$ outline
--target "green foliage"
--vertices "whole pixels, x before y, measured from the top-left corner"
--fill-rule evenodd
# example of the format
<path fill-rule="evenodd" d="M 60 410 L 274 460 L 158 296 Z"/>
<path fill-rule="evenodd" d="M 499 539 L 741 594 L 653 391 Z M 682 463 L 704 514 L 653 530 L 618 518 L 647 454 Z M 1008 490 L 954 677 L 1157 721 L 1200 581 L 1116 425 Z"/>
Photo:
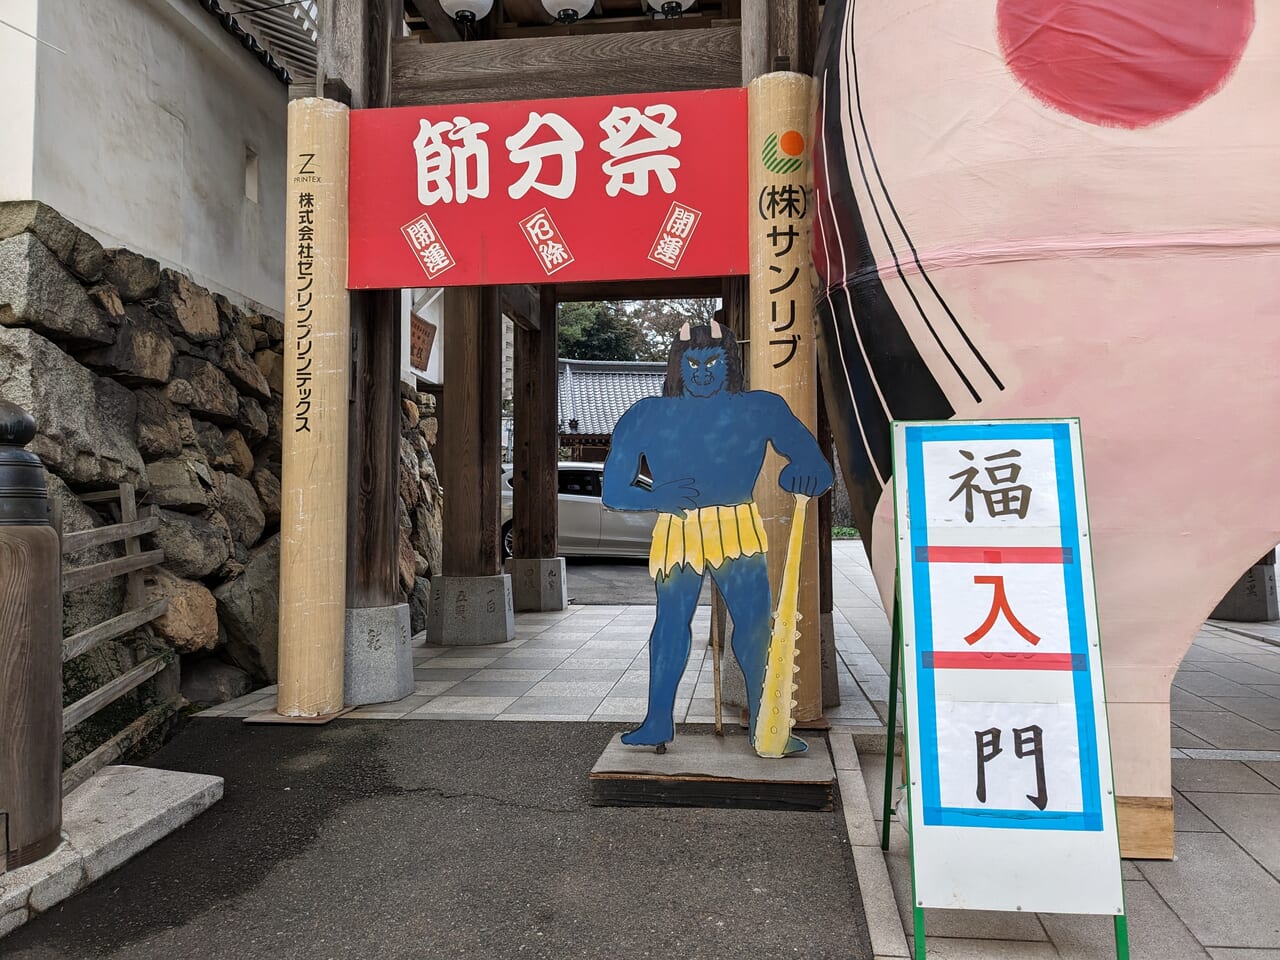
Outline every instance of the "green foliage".
<path fill-rule="evenodd" d="M 860 534 L 856 527 L 832 526 L 832 540 L 845 539 L 860 539 Z"/>
<path fill-rule="evenodd" d="M 566 302 L 559 307 L 558 349 L 560 357 L 583 360 L 617 360 L 632 361 L 638 359 L 639 338 L 635 327 L 616 302 Z"/>
<path fill-rule="evenodd" d="M 666 361 L 671 344 L 683 323 L 706 324 L 714 317 L 718 301 L 706 299 L 656 300 L 607 302 L 573 302 L 560 304 L 558 349 L 561 357 L 584 360 L 623 360 Z"/>
<path fill-rule="evenodd" d="M 638 330 L 638 360 L 666 361 L 670 345 L 677 336 L 680 328 L 686 322 L 696 325 L 709 323 L 714 317 L 718 304 L 718 300 L 685 298 L 681 299 L 634 301 L 625 305 L 627 313 L 633 320 Z"/>

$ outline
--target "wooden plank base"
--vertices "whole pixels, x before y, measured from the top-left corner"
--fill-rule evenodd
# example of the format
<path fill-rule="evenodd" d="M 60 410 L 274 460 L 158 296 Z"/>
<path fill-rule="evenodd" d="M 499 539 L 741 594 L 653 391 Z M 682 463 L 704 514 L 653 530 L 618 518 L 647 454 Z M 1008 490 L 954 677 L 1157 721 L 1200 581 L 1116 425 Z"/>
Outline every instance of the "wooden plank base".
<path fill-rule="evenodd" d="M 825 742 L 820 736 L 810 739 L 810 750 L 803 755 L 779 759 L 758 758 L 745 736 L 728 729 L 722 738 L 711 732 L 680 732 L 663 755 L 651 748 L 626 746 L 615 736 L 590 772 L 592 803 L 599 806 L 683 806 L 826 811 L 833 809 L 834 772 Z"/>
<path fill-rule="evenodd" d="M 1128 859 L 1143 859 L 1172 860 L 1174 856 L 1174 816 L 1172 799 L 1164 797 L 1144 797 L 1116 796 L 1117 826 L 1122 857 Z"/>
<path fill-rule="evenodd" d="M 244 718 L 243 722 L 247 724 L 320 725 L 324 725 L 354 710 L 356 706 L 347 706 L 336 712 L 312 717 L 292 716 L 285 716 L 272 709 Z"/>

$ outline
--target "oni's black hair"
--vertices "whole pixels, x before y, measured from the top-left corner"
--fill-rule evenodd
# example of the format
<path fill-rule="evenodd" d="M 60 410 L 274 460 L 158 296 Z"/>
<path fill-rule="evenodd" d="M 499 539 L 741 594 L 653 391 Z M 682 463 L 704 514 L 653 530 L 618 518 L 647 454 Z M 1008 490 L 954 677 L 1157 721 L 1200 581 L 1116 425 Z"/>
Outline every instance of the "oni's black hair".
<path fill-rule="evenodd" d="M 684 392 L 682 373 L 683 358 L 687 350 L 697 348 L 720 347 L 724 350 L 726 369 L 725 390 L 730 393 L 741 392 L 744 388 L 744 380 L 740 349 L 733 332 L 721 319 L 722 314 L 717 312 L 716 321 L 719 326 L 720 338 L 713 338 L 711 325 L 696 325 L 689 328 L 690 338 L 683 341 L 678 333 L 671 345 L 663 391 L 663 397 L 681 397 Z"/>

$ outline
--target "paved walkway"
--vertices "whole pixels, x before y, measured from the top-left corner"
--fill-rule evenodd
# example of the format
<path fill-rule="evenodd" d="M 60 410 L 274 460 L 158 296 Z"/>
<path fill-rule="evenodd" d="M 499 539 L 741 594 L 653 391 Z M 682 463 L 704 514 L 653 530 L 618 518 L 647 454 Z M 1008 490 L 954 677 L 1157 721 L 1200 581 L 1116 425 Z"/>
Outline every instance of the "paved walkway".
<path fill-rule="evenodd" d="M 1125 861 L 1123 866 L 1133 959 L 1280 960 L 1280 624 L 1206 623 L 1175 677 L 1172 702 L 1176 861 Z M 929 910 L 925 913 L 930 958 L 1110 958 L 1115 956 L 1110 918 Z M 844 782 L 863 786 L 868 806 L 859 812 L 851 788 L 845 797 L 875 956 L 902 956 L 911 948 L 910 875 L 906 831 L 894 820 L 887 863 L 896 910 L 885 908 L 884 891 L 871 881 L 868 845 L 878 854 L 885 763 L 883 752 L 855 754 L 832 730 L 833 749 Z M 847 665 L 868 675 L 859 684 L 883 713 L 888 681 L 881 679 L 889 657 L 888 627 L 861 545 L 835 544 L 836 605 L 873 655 L 874 663 L 840 649 Z"/>
<path fill-rule="evenodd" d="M 225 798 L 207 812 L 101 880 L 0 941 L 4 960 L 658 960 L 750 960 L 791 956 L 817 960 L 866 960 L 871 957 L 843 823 L 838 813 L 591 806 L 587 772 L 620 725 L 595 723 L 337 722 L 321 728 L 254 726 L 228 719 L 195 719 L 149 763 L 225 777 Z"/>
<path fill-rule="evenodd" d="M 415 694 L 401 701 L 358 708 L 346 715 L 346 719 L 607 721 L 624 722 L 642 720 L 647 706 L 648 674 L 647 642 L 654 615 L 653 605 L 573 605 L 561 612 L 518 615 L 516 639 L 507 643 L 478 647 L 419 646 L 415 651 Z M 843 668 L 840 675 L 841 705 L 828 711 L 828 719 L 876 728 L 884 724 L 871 699 L 887 699 L 887 676 L 846 615 L 836 613 L 837 644 Z M 699 606 L 692 624 L 696 641 L 677 693 L 676 722 L 709 723 L 714 721 L 713 665 L 705 639 L 709 634 L 710 607 Z M 273 708 L 275 687 L 268 687 L 200 714 L 206 717 L 244 717 Z"/>
<path fill-rule="evenodd" d="M 1172 712 L 1177 861 L 1124 863 L 1133 958 L 1280 959 L 1280 624 L 1235 624 L 1207 623 L 1175 678 Z M 654 608 L 638 605 L 575 606 L 565 612 L 518 616 L 516 641 L 488 648 L 420 648 L 416 654 L 417 691 L 404 702 L 360 708 L 333 728 L 367 728 L 357 720 L 635 721 L 644 713 L 647 678 L 646 642 Z M 835 543 L 835 617 L 842 703 L 830 711 L 832 750 L 841 781 L 843 810 L 875 957 L 901 957 L 909 948 L 909 870 L 903 829 L 895 824 L 891 852 L 883 858 L 876 843 L 885 757 L 874 749 L 881 742 L 888 690 L 890 630 L 859 541 Z M 1103 958 L 1114 955 L 1108 918 L 928 911 L 929 956 L 946 958 L 1060 957 Z M 680 690 L 677 715 L 687 723 L 712 720 L 712 667 L 704 646 L 696 644 Z M 272 707 L 270 688 L 202 715 L 240 717 Z M 467 724 L 481 757 L 503 756 L 505 738 L 495 726 Z M 848 882 L 847 876 L 814 866 L 798 887 L 812 892 Z M 545 722 L 548 763 L 560 747 L 554 725 Z M 709 610 L 703 606 L 695 615 L 695 636 L 707 636 Z M 698 956 L 694 938 L 680 956 Z"/>

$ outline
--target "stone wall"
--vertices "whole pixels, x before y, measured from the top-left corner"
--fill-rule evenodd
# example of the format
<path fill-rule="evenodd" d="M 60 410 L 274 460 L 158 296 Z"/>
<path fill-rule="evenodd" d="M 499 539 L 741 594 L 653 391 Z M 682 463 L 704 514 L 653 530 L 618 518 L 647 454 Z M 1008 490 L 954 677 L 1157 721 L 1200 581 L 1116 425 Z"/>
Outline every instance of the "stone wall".
<path fill-rule="evenodd" d="M 112 522 L 112 518 L 81 503 L 76 494 L 128 482 L 137 485 L 139 504 L 158 506 L 162 522 L 153 544 L 165 551 L 165 564 L 148 577 L 148 595 L 170 599 L 169 612 L 137 635 L 101 646 L 64 667 L 64 697 L 68 703 L 128 668 L 135 643 L 163 644 L 181 655 L 182 691 L 192 703 L 217 703 L 276 680 L 278 609 L 283 326 L 275 316 L 245 311 L 152 260 L 121 249 L 107 250 L 43 203 L 0 203 L 0 396 L 24 407 L 36 418 L 40 432 L 30 446 L 50 471 L 51 495 L 59 502 L 65 531 L 80 530 Z M 422 629 L 429 578 L 440 569 L 442 493 L 430 449 L 437 433 L 434 399 L 402 386 L 400 587 L 413 606 L 415 630 Z M 83 629 L 124 610 L 123 578 L 67 595 L 64 601 L 64 635 Z M 115 712 L 127 722 L 145 708 L 144 693 L 122 700 Z M 120 555 L 120 548 L 107 546 L 68 560 L 78 566 Z M 92 748 L 98 733 L 88 723 L 68 758 Z"/>
<path fill-rule="evenodd" d="M 833 463 L 835 475 L 832 491 L 832 526 L 850 528 L 856 528 L 857 524 L 853 514 L 851 503 L 843 472 L 837 455 L 833 453 Z"/>
<path fill-rule="evenodd" d="M 424 630 L 430 578 L 441 572 L 441 544 L 443 509 L 443 493 L 430 448 L 436 443 L 438 431 L 434 397 L 421 394 L 402 384 L 400 495 L 401 513 L 400 564 L 400 585 L 409 597 L 412 629 L 415 635 Z"/>
<path fill-rule="evenodd" d="M 212 654 L 239 670 L 225 692 L 234 693 L 274 680 L 280 498 L 282 323 L 273 316 L 246 312 L 152 260 L 121 249 L 107 250 L 43 203 L 0 203 L 0 396 L 20 404 L 36 418 L 40 433 L 30 446 L 49 469 L 51 494 L 61 504 L 64 530 L 84 529 L 113 521 L 109 515 L 83 506 L 74 494 L 127 482 L 137 486 L 139 504 L 158 506 L 162 522 L 153 544 L 165 550 L 165 566 L 148 577 L 147 594 L 170 598 L 169 612 L 137 636 L 102 646 L 65 666 L 66 699 L 73 699 L 126 668 L 134 642 L 163 643 L 183 656 L 184 671 L 198 676 L 197 661 Z M 122 612 L 124 599 L 121 581 L 69 594 L 63 602 L 66 635 Z M 75 566 L 120 554 L 116 546 L 71 561 Z M 118 712 L 137 716 L 138 703 L 125 701 Z"/>

